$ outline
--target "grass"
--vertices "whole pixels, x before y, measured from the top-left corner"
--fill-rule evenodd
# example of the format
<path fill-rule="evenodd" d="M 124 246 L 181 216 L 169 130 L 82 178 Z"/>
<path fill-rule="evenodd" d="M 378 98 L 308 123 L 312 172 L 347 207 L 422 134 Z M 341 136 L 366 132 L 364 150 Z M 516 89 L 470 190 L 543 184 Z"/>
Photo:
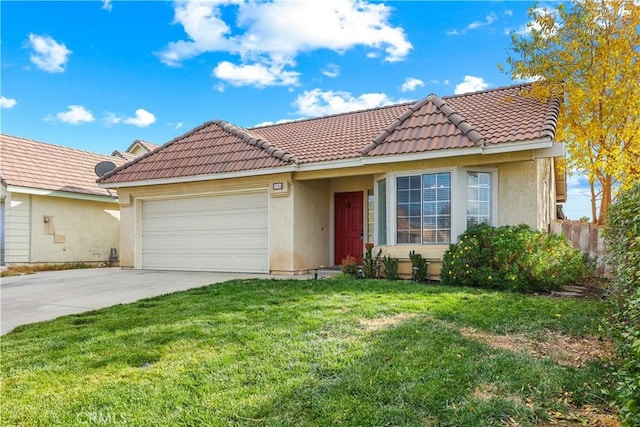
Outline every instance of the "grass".
<path fill-rule="evenodd" d="M 518 347 L 498 347 L 485 337 L 527 337 L 534 343 L 549 333 L 586 340 L 598 335 L 598 320 L 606 314 L 603 302 L 591 299 L 575 300 L 396 282 L 341 279 L 316 281 L 239 280 L 158 297 L 18 328 L 2 338 L 2 399 L 0 424 L 38 426 L 87 424 L 153 426 L 198 425 L 301 426 L 324 425 L 417 425 L 454 426 L 535 425 L 559 417 L 580 419 L 583 407 L 601 413 L 608 410 L 601 390 L 608 373 L 604 360 L 582 358 L 582 365 L 560 364 L 551 353 L 542 356 Z M 468 335 L 470 329 L 486 339 Z"/>
<path fill-rule="evenodd" d="M 18 265 L 12 265 L 8 267 L 0 272 L 0 277 L 8 277 L 47 271 L 56 271 L 74 269 L 97 268 L 98 264 L 80 263 L 62 263 L 58 264 L 40 264 Z"/>

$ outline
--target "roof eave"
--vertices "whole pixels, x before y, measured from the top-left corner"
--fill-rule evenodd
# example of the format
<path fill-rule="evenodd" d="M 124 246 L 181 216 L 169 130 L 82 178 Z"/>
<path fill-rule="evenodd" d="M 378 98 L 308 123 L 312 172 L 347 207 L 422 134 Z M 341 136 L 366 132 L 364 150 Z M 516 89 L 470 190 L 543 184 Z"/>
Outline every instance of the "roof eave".
<path fill-rule="evenodd" d="M 206 181 L 238 178 L 271 175 L 275 174 L 293 172 L 297 170 L 296 164 L 289 164 L 289 165 L 277 167 L 260 169 L 252 169 L 240 171 L 222 173 L 184 176 L 180 177 L 152 179 L 146 180 L 109 183 L 98 183 L 98 188 L 111 189 L 156 185 L 177 184 L 181 183 Z"/>
<path fill-rule="evenodd" d="M 424 152 L 374 156 L 362 156 L 328 161 L 296 164 L 273 168 L 255 169 L 224 173 L 178 177 L 115 183 L 99 183 L 98 187 L 106 189 L 182 183 L 269 175 L 281 173 L 326 170 L 342 168 L 359 167 L 367 165 L 404 162 L 420 160 L 476 155 L 486 155 L 535 150 L 534 158 L 560 157 L 564 155 L 564 145 L 546 137 L 533 140 L 493 144 L 482 146 L 426 151 Z"/>
<path fill-rule="evenodd" d="M 118 203 L 118 200 L 116 196 L 101 195 L 88 193 L 73 192 L 27 187 L 8 184 L 6 187 L 6 192 L 44 196 L 65 198 L 90 201 L 112 203 Z"/>

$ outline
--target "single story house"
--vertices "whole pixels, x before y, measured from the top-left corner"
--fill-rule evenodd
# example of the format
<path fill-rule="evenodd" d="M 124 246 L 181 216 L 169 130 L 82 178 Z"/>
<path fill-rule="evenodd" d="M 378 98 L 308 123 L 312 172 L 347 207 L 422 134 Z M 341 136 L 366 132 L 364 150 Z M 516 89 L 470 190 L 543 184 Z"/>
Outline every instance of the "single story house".
<path fill-rule="evenodd" d="M 564 157 L 564 144 L 554 141 L 560 103 L 559 99 L 543 103 L 525 95 L 531 86 L 525 84 L 442 98 L 432 95 L 416 102 L 246 129 L 221 120 L 208 122 L 99 178 L 99 187 L 118 191 L 121 217 L 120 263 L 124 267 L 140 269 L 194 270 L 299 274 L 321 266 L 338 266 L 347 255 L 362 256 L 365 242 L 372 242 L 385 253 L 405 260 L 412 249 L 435 261 L 440 260 L 446 250 L 470 224 L 484 222 L 495 225 L 526 223 L 537 229 L 547 229 L 556 214 L 556 203 L 564 198 L 564 172 L 557 166 Z"/>
<path fill-rule="evenodd" d="M 0 134 L 0 209 L 1 241 L 0 252 L 2 264 L 86 262 L 105 262 L 109 260 L 112 248 L 119 248 L 119 206 L 115 192 L 97 186 L 94 168 L 99 162 L 110 161 L 117 165 L 122 165 L 126 162 L 122 159 L 8 135 Z"/>

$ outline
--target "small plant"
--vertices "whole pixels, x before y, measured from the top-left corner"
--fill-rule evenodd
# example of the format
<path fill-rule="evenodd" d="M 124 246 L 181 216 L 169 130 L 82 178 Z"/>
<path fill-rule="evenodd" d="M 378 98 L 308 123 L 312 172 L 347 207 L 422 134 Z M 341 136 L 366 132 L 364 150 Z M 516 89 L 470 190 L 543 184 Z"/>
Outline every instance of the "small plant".
<path fill-rule="evenodd" d="M 428 261 L 422 257 L 422 255 L 414 251 L 410 251 L 409 256 L 411 261 L 412 267 L 412 280 L 419 283 L 427 281 L 428 275 Z"/>
<path fill-rule="evenodd" d="M 378 278 L 381 266 L 381 260 L 380 262 L 381 254 L 382 250 L 380 249 L 375 257 L 372 256 L 372 247 L 367 247 L 365 252 L 363 256 L 363 261 L 362 270 L 364 278 L 369 279 Z"/>
<path fill-rule="evenodd" d="M 382 263 L 384 267 L 384 275 L 387 280 L 398 280 L 398 272 L 399 262 L 398 258 L 394 258 L 390 256 L 385 255 L 382 260 Z"/>
<path fill-rule="evenodd" d="M 348 255 L 342 259 L 341 264 L 341 271 L 345 274 L 356 278 L 358 274 L 358 269 L 359 267 L 356 258 L 350 255 Z"/>

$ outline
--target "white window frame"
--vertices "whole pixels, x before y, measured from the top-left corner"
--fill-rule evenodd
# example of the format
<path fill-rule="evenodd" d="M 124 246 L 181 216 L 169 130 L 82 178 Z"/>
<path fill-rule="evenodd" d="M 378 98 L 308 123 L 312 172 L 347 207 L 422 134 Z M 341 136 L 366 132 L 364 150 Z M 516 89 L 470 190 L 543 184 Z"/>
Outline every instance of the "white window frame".
<path fill-rule="evenodd" d="M 375 203 L 374 226 L 375 230 L 374 235 L 375 242 L 379 245 L 378 226 L 379 219 L 378 183 L 384 179 L 387 183 L 386 188 L 387 239 L 386 246 L 396 245 L 411 246 L 416 244 L 397 242 L 397 190 L 396 185 L 398 177 L 440 173 L 450 173 L 451 181 L 451 243 L 457 243 L 459 235 L 463 233 L 467 227 L 467 172 L 483 172 L 491 174 L 491 225 L 496 227 L 499 223 L 498 210 L 498 168 L 490 167 L 451 167 L 443 168 L 417 169 L 390 173 L 376 177 L 374 181 L 374 199 Z M 448 246 L 450 243 L 437 243 L 435 244 L 419 244 L 423 246 Z"/>

